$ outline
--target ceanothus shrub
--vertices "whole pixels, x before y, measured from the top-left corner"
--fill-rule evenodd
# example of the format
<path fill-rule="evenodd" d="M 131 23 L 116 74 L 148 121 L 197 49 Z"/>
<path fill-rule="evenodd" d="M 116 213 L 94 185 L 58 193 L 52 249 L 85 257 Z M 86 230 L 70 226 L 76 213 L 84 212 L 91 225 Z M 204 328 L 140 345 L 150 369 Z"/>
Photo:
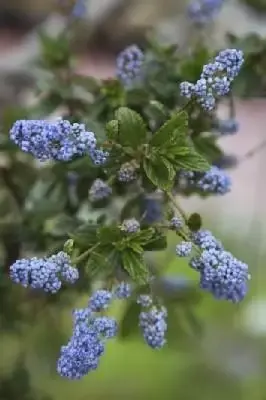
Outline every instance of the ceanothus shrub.
<path fill-rule="evenodd" d="M 179 240 L 176 246 L 176 256 L 187 259 L 188 268 L 192 268 L 198 275 L 198 285 L 201 290 L 215 299 L 238 303 L 247 295 L 250 276 L 247 265 L 233 256 L 211 232 L 203 228 L 200 216 L 196 214 L 187 215 L 179 203 L 180 196 L 197 194 L 203 197 L 213 195 L 225 195 L 231 190 L 231 181 L 226 171 L 215 166 L 223 154 L 218 142 L 219 137 L 236 133 L 238 125 L 234 118 L 224 121 L 218 120 L 216 111 L 221 98 L 227 98 L 244 62 L 244 56 L 241 50 L 230 48 L 211 54 L 205 47 L 183 54 L 174 46 L 163 46 L 151 41 L 145 52 L 135 45 L 129 46 L 118 55 L 116 77 L 105 80 L 79 76 L 73 69 L 69 49 L 70 41 L 66 32 L 57 39 L 41 39 L 45 50 L 52 44 L 59 52 L 57 56 L 44 50 L 42 66 L 51 72 L 59 83 L 56 88 L 53 83 L 44 97 L 52 110 L 64 105 L 64 111 L 60 118 L 25 118 L 15 120 L 10 130 L 9 138 L 28 158 L 37 160 L 39 175 L 54 177 L 53 185 L 62 191 L 62 208 L 69 223 L 61 235 L 57 232 L 57 249 L 52 251 L 51 242 L 41 241 L 37 247 L 45 254 L 39 257 L 20 258 L 8 266 L 12 282 L 33 290 L 43 290 L 49 297 L 85 280 L 86 273 L 102 287 L 92 293 L 85 308 L 73 310 L 73 332 L 68 342 L 61 347 L 56 369 L 63 378 L 79 379 L 97 368 L 104 353 L 107 341 L 118 335 L 119 325 L 115 319 L 106 313 L 113 301 L 134 301 L 139 307 L 139 328 L 145 343 L 153 349 L 161 349 L 167 342 L 167 305 L 154 288 L 156 273 L 148 264 L 146 254 L 167 249 L 168 232 L 175 233 Z M 171 292 L 186 286 L 186 281 L 164 281 L 164 287 Z M 30 225 L 32 238 L 40 228 L 50 231 L 46 216 L 36 225 Z M 76 97 L 75 86 L 89 87 L 90 99 Z M 93 212 L 83 219 L 80 212 L 80 205 L 89 204 Z M 117 213 L 110 211 L 111 203 L 123 199 L 123 208 Z M 68 81 L 64 81 L 61 73 L 65 68 Z M 52 218 L 58 218 L 56 209 Z"/>

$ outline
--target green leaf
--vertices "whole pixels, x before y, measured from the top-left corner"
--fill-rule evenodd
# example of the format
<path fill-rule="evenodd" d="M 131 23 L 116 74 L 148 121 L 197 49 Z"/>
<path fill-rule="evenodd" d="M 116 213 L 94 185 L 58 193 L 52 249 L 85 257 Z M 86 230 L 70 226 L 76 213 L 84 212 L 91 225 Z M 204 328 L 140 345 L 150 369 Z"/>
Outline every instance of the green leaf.
<path fill-rule="evenodd" d="M 42 55 L 41 63 L 46 67 L 50 69 L 50 68 L 54 68 L 63 67 L 67 66 L 71 56 L 69 42 L 68 38 L 65 32 L 60 33 L 57 37 L 53 37 L 43 32 L 39 32 L 40 41 L 41 45 Z"/>
<path fill-rule="evenodd" d="M 73 239 L 69 239 L 64 243 L 63 250 L 63 251 L 67 253 L 70 257 L 72 255 L 74 248 L 74 243 Z"/>
<path fill-rule="evenodd" d="M 98 225 L 96 224 L 83 224 L 71 234 L 69 234 L 69 237 L 74 240 L 75 246 L 76 244 L 78 247 L 87 248 L 91 247 L 89 246 L 97 243 L 97 239 L 96 232 L 97 234 Z"/>
<path fill-rule="evenodd" d="M 154 234 L 154 229 L 152 228 L 147 228 L 149 229 L 144 229 L 140 231 L 135 234 L 134 233 L 133 240 L 135 241 L 142 245 L 144 245 L 148 243 L 152 238 Z"/>
<path fill-rule="evenodd" d="M 112 248 L 110 248 L 106 247 L 106 248 L 97 249 L 96 251 L 89 256 L 85 266 L 86 270 L 90 277 L 101 274 L 106 276 L 112 270 L 114 265 L 113 264 L 111 260 L 112 254 Z"/>
<path fill-rule="evenodd" d="M 138 109 L 143 107 L 148 103 L 150 94 L 148 91 L 142 88 L 132 88 L 134 89 L 130 89 L 126 92 L 127 98 L 127 104 L 131 107 L 135 109 L 137 106 L 138 108 Z"/>
<path fill-rule="evenodd" d="M 193 139 L 194 145 L 196 150 L 204 156 L 205 156 L 207 160 L 211 163 L 216 160 L 220 158 L 223 153 L 221 149 L 219 147 L 216 142 L 216 137 L 212 135 L 205 136 L 199 135 Z"/>
<path fill-rule="evenodd" d="M 201 228 L 202 224 L 201 216 L 197 213 L 194 213 L 190 215 L 188 220 L 187 223 L 187 224 L 191 231 L 197 231 Z"/>
<path fill-rule="evenodd" d="M 117 110 L 116 114 L 116 118 L 118 122 L 119 128 L 119 144 L 125 146 L 129 146 L 135 149 L 142 144 L 145 143 L 146 137 L 146 128 L 144 122 L 142 118 L 139 114 L 134 111 L 126 107 L 122 107 Z"/>
<path fill-rule="evenodd" d="M 210 166 L 206 159 L 201 155 L 195 151 L 193 150 L 190 154 L 182 156 L 180 155 L 175 161 L 175 165 L 179 168 L 185 170 L 202 172 L 207 171 L 210 167 Z"/>
<path fill-rule="evenodd" d="M 122 237 L 122 234 L 118 226 L 114 225 L 115 226 L 111 225 L 112 226 L 103 226 L 98 229 L 97 235 L 98 239 L 101 244 L 109 244 L 111 243 L 120 241 Z"/>
<path fill-rule="evenodd" d="M 147 267 L 144 262 L 142 253 L 141 255 L 137 253 L 130 249 L 126 249 L 126 250 L 122 252 L 121 256 L 122 260 L 122 265 L 124 269 L 125 270 L 126 270 L 134 282 L 138 283 L 146 283 L 148 279 L 149 275 L 149 273 Z"/>
<path fill-rule="evenodd" d="M 140 255 L 143 254 L 143 248 L 139 243 L 132 241 L 130 243 L 129 241 L 127 248 L 130 248 L 131 249 L 136 253 Z"/>
<path fill-rule="evenodd" d="M 165 250 L 167 247 L 167 236 L 161 232 L 157 231 L 156 231 L 153 236 L 148 243 L 143 245 L 143 250 L 146 251 L 158 251 Z"/>
<path fill-rule="evenodd" d="M 178 139 L 179 135 L 183 137 L 187 134 L 188 126 L 188 117 L 186 112 L 183 111 L 176 113 L 157 131 L 153 136 L 149 144 L 154 147 L 165 147 L 165 145 L 174 141 Z"/>
<path fill-rule="evenodd" d="M 113 121 L 109 121 L 106 125 L 106 134 L 108 139 L 113 141 L 116 142 L 119 140 L 119 122 L 116 120 L 111 120 Z"/>
<path fill-rule="evenodd" d="M 120 339 L 128 339 L 128 338 L 136 335 L 139 334 L 138 322 L 141 309 L 140 305 L 138 304 L 134 301 L 128 303 L 122 319 L 120 323 L 120 329 L 118 334 Z"/>
<path fill-rule="evenodd" d="M 144 111 L 147 116 L 153 124 L 152 129 L 158 129 L 167 118 L 170 115 L 164 105 L 157 101 L 153 100 L 151 100 L 145 109 Z M 154 124 L 155 126 L 154 128 L 153 126 Z"/>
<path fill-rule="evenodd" d="M 144 159 L 143 166 L 145 172 L 149 180 L 158 188 L 164 190 L 168 190 L 172 188 L 176 174 L 174 166 L 166 159 L 155 154 L 153 157 Z"/>

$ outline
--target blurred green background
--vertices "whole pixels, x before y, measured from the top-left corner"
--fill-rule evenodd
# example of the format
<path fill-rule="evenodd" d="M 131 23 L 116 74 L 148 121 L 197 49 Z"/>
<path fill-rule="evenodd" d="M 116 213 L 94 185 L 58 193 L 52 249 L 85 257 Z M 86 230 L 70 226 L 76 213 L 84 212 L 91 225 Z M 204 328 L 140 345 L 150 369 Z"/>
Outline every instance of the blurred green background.
<path fill-rule="evenodd" d="M 213 230 L 216 235 L 221 238 L 227 248 L 250 265 L 252 277 L 250 294 L 241 305 L 234 305 L 216 301 L 206 295 L 193 307 L 194 327 L 188 326 L 182 314 L 185 310 L 181 307 L 169 316 L 169 345 L 161 351 L 153 351 L 143 344 L 141 336 L 137 334 L 122 340 L 117 340 L 108 345 L 105 356 L 101 360 L 100 368 L 81 381 L 69 383 L 56 375 L 56 358 L 61 345 L 66 342 L 71 331 L 71 310 L 74 305 L 84 306 L 87 301 L 87 296 L 80 298 L 70 298 L 68 304 L 47 305 L 43 308 L 37 305 L 34 314 L 31 309 L 19 332 L 1 329 L 1 352 L 0 370 L 1 378 L 0 400 L 36 399 L 41 398 L 58 400 L 71 399 L 79 400 L 92 399 L 177 399 L 188 400 L 196 398 L 200 400 L 234 400 L 238 399 L 257 400 L 266 399 L 266 340 L 266 301 L 265 290 L 266 286 L 265 253 L 262 247 L 264 241 L 263 234 L 260 230 L 261 221 L 254 221 L 252 235 L 241 237 L 241 224 L 228 235 L 229 224 L 226 233 L 208 219 L 204 225 Z M 167 253 L 159 253 L 156 262 L 165 269 L 167 275 L 177 274 L 197 281 L 197 274 L 188 268 L 186 262 L 182 263 L 175 258 L 174 247 L 177 239 L 173 235 L 170 239 L 171 244 Z M 24 361 L 29 374 L 33 397 L 28 397 L 25 381 L 26 377 L 20 372 L 13 376 L 20 354 Z M 4 381 L 9 377 L 14 392 L 9 388 L 8 394 L 3 393 Z M 123 311 L 123 306 L 115 307 L 111 312 L 119 317 Z M 14 302 L 16 308 L 20 306 Z"/>

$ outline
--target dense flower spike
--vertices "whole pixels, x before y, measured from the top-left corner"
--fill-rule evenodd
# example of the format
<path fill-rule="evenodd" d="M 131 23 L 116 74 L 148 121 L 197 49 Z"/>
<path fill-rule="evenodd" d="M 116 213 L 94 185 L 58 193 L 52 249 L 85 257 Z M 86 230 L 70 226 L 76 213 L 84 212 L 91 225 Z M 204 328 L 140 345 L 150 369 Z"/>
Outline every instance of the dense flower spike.
<path fill-rule="evenodd" d="M 126 282 L 122 282 L 115 288 L 114 292 L 114 296 L 119 299 L 126 299 L 130 297 L 132 293 L 132 288 L 130 284 Z"/>
<path fill-rule="evenodd" d="M 182 242 L 176 246 L 176 254 L 180 257 L 187 257 L 191 254 L 192 248 L 192 242 L 188 242 L 184 241 Z"/>
<path fill-rule="evenodd" d="M 88 308 L 73 310 L 73 331 L 72 336 L 66 346 L 62 346 L 57 364 L 57 372 L 63 377 L 73 380 L 80 379 L 98 367 L 100 358 L 104 351 L 104 342 L 108 339 L 114 338 L 116 336 L 118 329 L 117 321 L 113 318 L 105 316 L 97 316 L 96 312 L 105 309 L 109 304 L 112 298 L 111 292 L 104 290 L 98 290 L 91 296 Z"/>
<path fill-rule="evenodd" d="M 106 183 L 100 179 L 96 179 L 93 183 L 89 191 L 89 197 L 90 201 L 94 202 L 102 200 L 108 198 L 112 193 L 112 188 Z"/>
<path fill-rule="evenodd" d="M 99 338 L 97 334 L 97 331 L 90 327 L 84 327 L 80 332 L 78 324 L 75 330 L 74 329 L 73 335 L 67 345 L 61 347 L 60 356 L 57 363 L 57 370 L 60 375 L 68 379 L 75 380 L 80 379 L 98 367 L 100 357 L 104 352 L 104 345 Z"/>
<path fill-rule="evenodd" d="M 137 178 L 135 167 L 130 163 L 127 163 L 123 164 L 118 172 L 118 180 L 121 182 L 127 183 L 132 182 Z"/>
<path fill-rule="evenodd" d="M 173 217 L 170 222 L 170 226 L 175 230 L 178 231 L 182 228 L 184 224 L 183 220 L 179 217 Z"/>
<path fill-rule="evenodd" d="M 239 122 L 234 119 L 229 119 L 227 120 L 220 120 L 217 128 L 221 135 L 232 135 L 238 132 L 239 128 Z"/>
<path fill-rule="evenodd" d="M 88 308 L 83 308 L 81 309 L 74 309 L 72 312 L 73 321 L 73 325 L 75 328 L 78 324 L 79 328 L 82 324 L 87 324 L 89 323 L 89 319 L 92 315 L 92 311 Z"/>
<path fill-rule="evenodd" d="M 77 309 L 73 311 L 73 321 L 74 323 L 72 336 L 67 345 L 61 347 L 60 356 L 57 363 L 57 372 L 63 377 L 73 380 L 80 379 L 90 372 L 98 367 L 99 359 L 104 351 L 104 346 L 100 339 L 97 329 L 90 324 L 92 313 L 88 308 L 83 309 Z"/>
<path fill-rule="evenodd" d="M 243 54 L 242 50 L 232 49 L 226 49 L 222 51 L 215 57 L 215 61 L 214 65 L 221 65 L 223 69 L 226 73 L 227 77 L 231 83 L 236 77 L 237 77 L 240 71 L 241 67 L 244 62 Z"/>
<path fill-rule="evenodd" d="M 203 290 L 208 291 L 213 294 L 214 297 L 218 299 L 228 300 L 234 302 L 239 302 L 246 296 L 248 288 L 247 285 L 250 276 L 248 272 L 248 266 L 234 257 L 229 252 L 222 250 L 205 250 L 197 261 L 199 266 L 198 268 L 200 272 L 200 285 Z"/>
<path fill-rule="evenodd" d="M 144 56 L 143 52 L 139 48 L 139 47 L 135 45 L 131 45 L 119 54 L 117 58 L 117 71 L 116 73 L 118 78 L 124 86 L 131 86 L 137 79 L 141 77 L 141 72 L 144 60 Z"/>
<path fill-rule="evenodd" d="M 208 171 L 197 181 L 196 186 L 202 190 L 204 192 L 213 193 L 223 195 L 227 193 L 231 190 L 231 180 L 229 176 L 222 170 L 217 167 L 214 166 Z"/>
<path fill-rule="evenodd" d="M 203 250 L 211 250 L 209 249 L 222 250 L 223 248 L 222 243 L 217 239 L 214 236 L 211 232 L 207 230 L 202 229 L 198 231 L 193 233 L 191 237 L 192 241 Z"/>
<path fill-rule="evenodd" d="M 55 255 L 53 255 L 47 260 L 54 262 L 59 268 L 60 273 L 62 278 L 65 282 L 70 283 L 72 284 L 76 282 L 79 276 L 79 274 L 77 268 L 72 267 L 71 264 L 71 260 L 69 256 L 65 252 L 61 251 Z"/>
<path fill-rule="evenodd" d="M 189 99 L 191 99 L 194 93 L 194 85 L 192 83 L 185 81 L 180 84 L 180 88 L 181 94 L 185 97 Z"/>
<path fill-rule="evenodd" d="M 167 325 L 166 321 L 167 313 L 166 309 L 163 307 L 160 308 L 153 306 L 150 310 L 141 312 L 139 318 L 139 325 L 142 331 L 145 342 L 153 349 L 159 349 L 163 347 L 166 343 L 165 334 L 167 329 Z"/>
<path fill-rule="evenodd" d="M 109 153 L 100 149 L 96 149 L 91 151 L 90 152 L 90 156 L 92 160 L 95 165 L 100 166 L 104 165 L 107 161 L 108 159 Z"/>
<path fill-rule="evenodd" d="M 135 233 L 139 231 L 140 229 L 140 223 L 134 218 L 123 221 L 123 223 L 121 229 L 122 230 L 127 233 Z"/>
<path fill-rule="evenodd" d="M 105 316 L 101 316 L 103 317 L 96 317 L 91 323 L 93 327 L 97 333 L 101 338 L 105 339 L 109 339 L 114 338 L 117 334 L 118 330 L 118 326 L 117 321 L 113 318 Z"/>
<path fill-rule="evenodd" d="M 187 82 L 182 82 L 180 86 L 181 94 L 185 97 L 189 99 L 195 98 L 198 103 L 201 104 L 202 108 L 208 111 L 213 110 L 215 107 L 216 98 L 223 96 L 229 93 L 231 84 L 238 74 L 244 61 L 243 57 L 243 53 L 241 50 L 231 49 L 227 49 L 222 51 L 215 57 L 214 61 L 204 65 L 200 79 L 194 84 Z"/>
<path fill-rule="evenodd" d="M 142 307 L 147 308 L 151 307 L 153 303 L 152 297 L 150 295 L 142 294 L 138 296 L 137 300 L 137 304 L 141 305 Z"/>
<path fill-rule="evenodd" d="M 89 301 L 89 308 L 93 311 L 97 312 L 103 310 L 105 310 L 110 304 L 113 297 L 111 292 L 107 290 L 102 289 L 97 291 L 91 296 L 91 297 Z"/>
<path fill-rule="evenodd" d="M 76 282 L 79 277 L 78 269 L 72 267 L 70 258 L 65 252 L 61 252 L 48 258 L 41 258 L 39 259 L 35 257 L 30 259 L 22 259 L 15 262 L 10 268 L 10 276 L 13 282 L 20 284 L 25 287 L 30 287 L 34 289 L 41 289 L 47 292 L 54 293 L 58 292 L 62 285 L 62 281 L 72 284 Z"/>
<path fill-rule="evenodd" d="M 209 22 L 213 20 L 218 14 L 224 2 L 224 0 L 194 0 L 189 4 L 188 9 L 188 14 L 189 18 L 193 21 L 193 23 L 200 25 L 204 25 Z"/>
<path fill-rule="evenodd" d="M 53 160 L 58 161 L 69 161 L 78 156 L 82 156 L 88 154 L 93 156 L 96 149 L 97 142 L 93 132 L 86 131 L 85 125 L 76 123 L 72 124 L 68 120 L 59 119 L 53 122 L 45 120 L 19 120 L 15 122 L 10 132 L 10 137 L 24 152 L 32 154 L 37 159 L 41 161 Z"/>
<path fill-rule="evenodd" d="M 241 261 L 237 260 L 231 253 L 224 250 L 222 245 L 208 230 L 201 230 L 193 234 L 192 238 L 193 242 L 199 246 L 203 251 L 201 255 L 193 257 L 190 261 L 190 266 L 194 269 L 200 272 L 200 285 L 203 290 L 208 291 L 216 298 L 236 302 L 242 301 L 247 293 L 248 288 L 247 284 L 250 278 L 247 265 Z"/>
<path fill-rule="evenodd" d="M 223 195 L 230 192 L 232 183 L 230 177 L 222 170 L 216 166 L 212 166 L 210 170 L 204 173 L 192 172 L 183 172 L 181 176 L 183 178 L 185 178 L 188 186 L 196 188 L 203 192 L 208 193 L 214 194 Z"/>

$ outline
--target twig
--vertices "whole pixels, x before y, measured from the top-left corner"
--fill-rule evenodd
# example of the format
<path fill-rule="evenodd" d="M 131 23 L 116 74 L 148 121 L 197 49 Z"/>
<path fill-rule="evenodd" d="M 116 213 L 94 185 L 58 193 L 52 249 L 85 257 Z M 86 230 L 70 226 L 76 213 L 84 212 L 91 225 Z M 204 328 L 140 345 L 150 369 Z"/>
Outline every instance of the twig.
<path fill-rule="evenodd" d="M 171 202 L 174 207 L 179 213 L 181 215 L 185 222 L 187 222 L 187 217 L 185 213 L 180 206 L 173 195 L 169 192 L 166 192 L 166 195 Z"/>

